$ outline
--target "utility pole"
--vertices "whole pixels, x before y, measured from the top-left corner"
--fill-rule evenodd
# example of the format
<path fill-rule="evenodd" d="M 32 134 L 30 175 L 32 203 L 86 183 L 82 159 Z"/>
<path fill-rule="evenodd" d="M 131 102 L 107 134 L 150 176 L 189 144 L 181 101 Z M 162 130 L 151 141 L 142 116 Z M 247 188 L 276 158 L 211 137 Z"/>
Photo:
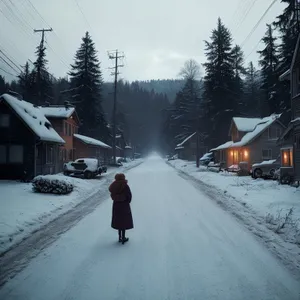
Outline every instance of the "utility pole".
<path fill-rule="evenodd" d="M 37 104 L 39 105 L 41 103 L 39 103 L 42 97 L 41 90 L 41 71 L 38 65 L 37 70 L 37 78 L 38 96 Z M 42 32 L 42 36 L 40 44 L 40 49 L 43 49 L 44 45 L 45 36 L 45 32 L 51 32 L 52 30 L 52 28 L 44 29 L 45 28 L 41 29 L 34 29 L 34 33 L 37 33 Z M 44 98 L 43 101 L 44 103 Z"/>
<path fill-rule="evenodd" d="M 125 66 L 123 65 L 118 65 L 118 61 L 120 58 L 124 58 L 124 54 L 120 55 L 117 49 L 116 51 L 112 51 L 108 52 L 109 59 L 114 60 L 115 60 L 115 66 L 109 69 L 113 69 L 114 71 L 110 74 L 114 76 L 114 94 L 113 113 L 113 159 L 113 163 L 116 164 L 116 124 L 117 100 L 117 90 L 118 76 L 120 73 L 118 72 L 118 68 Z"/>
<path fill-rule="evenodd" d="M 44 42 L 45 32 L 52 32 L 53 30 L 52 28 L 46 29 L 42 28 L 44 29 L 34 29 L 34 33 L 37 33 L 42 32 L 42 37 L 41 42 L 40 44 L 42 48 L 44 46 Z"/>

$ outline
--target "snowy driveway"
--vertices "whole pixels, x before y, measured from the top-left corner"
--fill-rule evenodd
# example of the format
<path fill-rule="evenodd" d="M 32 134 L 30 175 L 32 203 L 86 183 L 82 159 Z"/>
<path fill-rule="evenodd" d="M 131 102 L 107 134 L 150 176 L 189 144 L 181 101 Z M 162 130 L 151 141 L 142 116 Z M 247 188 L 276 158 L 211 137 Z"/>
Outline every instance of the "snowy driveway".
<path fill-rule="evenodd" d="M 276 259 L 240 224 L 232 217 L 181 177 L 160 158 L 153 157 L 127 174 L 133 194 L 132 208 L 135 225 L 135 229 L 129 232 L 130 241 L 124 245 L 117 244 L 117 233 L 110 228 L 111 208 L 111 200 L 107 199 L 91 214 L 86 217 L 33 260 L 30 265 L 0 289 L 0 299 L 71 299 L 108 300 L 113 299 L 132 300 L 197 299 L 210 300 L 214 299 L 227 300 L 251 299 L 262 300 L 275 299 L 300 300 L 300 285 Z"/>

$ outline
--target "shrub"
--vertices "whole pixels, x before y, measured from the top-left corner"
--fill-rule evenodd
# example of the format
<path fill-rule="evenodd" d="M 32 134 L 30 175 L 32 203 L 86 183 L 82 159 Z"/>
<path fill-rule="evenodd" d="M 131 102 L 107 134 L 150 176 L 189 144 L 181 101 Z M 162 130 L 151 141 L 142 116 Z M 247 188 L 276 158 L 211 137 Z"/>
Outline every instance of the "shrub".
<path fill-rule="evenodd" d="M 59 178 L 56 176 L 46 175 L 48 176 L 38 176 L 33 179 L 32 183 L 34 192 L 42 193 L 63 194 L 68 194 L 72 192 L 74 187 L 73 184 L 72 184 L 63 178 Z"/>

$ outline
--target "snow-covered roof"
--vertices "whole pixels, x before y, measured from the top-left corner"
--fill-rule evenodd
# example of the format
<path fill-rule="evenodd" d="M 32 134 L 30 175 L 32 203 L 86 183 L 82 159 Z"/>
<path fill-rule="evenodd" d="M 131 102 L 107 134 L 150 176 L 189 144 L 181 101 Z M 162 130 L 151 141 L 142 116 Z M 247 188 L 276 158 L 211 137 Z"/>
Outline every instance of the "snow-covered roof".
<path fill-rule="evenodd" d="M 186 138 L 184 141 L 177 145 L 177 147 L 181 147 L 182 146 L 196 134 L 196 132 Z"/>
<path fill-rule="evenodd" d="M 274 114 L 270 116 L 260 119 L 259 123 L 253 128 L 253 130 L 245 134 L 241 140 L 242 141 L 236 142 L 230 141 L 217 147 L 218 148 L 211 149 L 211 151 L 215 151 L 229 148 L 240 147 L 244 146 L 248 144 L 254 140 L 256 138 L 273 123 L 280 118 L 280 114 Z M 248 128 L 250 128 L 250 121 L 248 125 L 247 123 Z"/>
<path fill-rule="evenodd" d="M 179 146 L 174 149 L 176 150 L 180 150 L 184 149 L 184 146 Z"/>
<path fill-rule="evenodd" d="M 290 69 L 288 69 L 288 70 L 284 72 L 284 73 L 279 76 L 279 80 L 282 81 L 289 79 L 290 71 Z"/>
<path fill-rule="evenodd" d="M 216 151 L 226 149 L 232 146 L 233 142 L 231 141 L 229 141 L 217 147 L 210 150 L 211 151 Z"/>
<path fill-rule="evenodd" d="M 112 148 L 108 145 L 96 139 L 82 135 L 78 134 L 74 134 L 74 137 L 82 141 L 83 143 L 93 145 L 93 146 L 97 146 L 108 149 L 110 149 Z"/>
<path fill-rule="evenodd" d="M 119 150 L 123 150 L 121 147 L 117 146 L 115 147 Z"/>
<path fill-rule="evenodd" d="M 75 112 L 75 108 L 74 107 L 70 107 L 54 106 L 51 106 L 47 107 L 40 107 L 41 111 L 43 112 L 46 117 L 53 118 L 68 118 Z"/>
<path fill-rule="evenodd" d="M 238 131 L 247 132 L 253 131 L 257 124 L 261 122 L 261 119 L 259 118 L 250 118 L 234 117 L 233 120 L 238 130 Z"/>
<path fill-rule="evenodd" d="M 244 136 L 240 141 L 232 144 L 231 147 L 239 147 L 244 146 L 251 142 L 252 141 L 257 137 L 273 123 L 280 118 L 281 115 L 279 114 L 277 115 L 275 114 L 268 117 L 263 118 L 256 126 L 253 131 L 249 132 L 246 134 Z"/>
<path fill-rule="evenodd" d="M 130 146 L 125 146 L 125 149 L 132 149 L 132 147 Z"/>
<path fill-rule="evenodd" d="M 39 107 L 36 107 L 32 104 L 23 100 L 20 100 L 8 94 L 3 94 L 1 97 L 15 112 L 25 123 L 40 139 L 42 141 L 46 141 L 65 144 L 65 142 L 53 128 L 50 122 L 45 116 Z"/>

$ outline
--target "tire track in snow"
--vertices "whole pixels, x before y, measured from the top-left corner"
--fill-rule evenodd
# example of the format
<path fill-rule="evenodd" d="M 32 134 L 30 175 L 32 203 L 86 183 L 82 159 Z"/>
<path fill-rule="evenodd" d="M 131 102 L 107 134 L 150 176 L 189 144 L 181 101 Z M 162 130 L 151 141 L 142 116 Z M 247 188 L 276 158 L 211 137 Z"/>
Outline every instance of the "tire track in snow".
<path fill-rule="evenodd" d="M 33 232 L 28 236 L 18 243 L 14 245 L 9 249 L 0 255 L 0 287 L 2 287 L 7 281 L 11 279 L 28 265 L 30 261 L 34 258 L 43 250 L 49 246 L 59 238 L 60 236 L 73 227 L 86 216 L 91 213 L 105 200 L 109 198 L 108 190 L 106 189 L 98 191 L 84 200 L 68 211 L 62 214 Z M 113 179 L 114 175 L 113 174 L 105 178 L 104 186 L 108 185 Z M 122 171 L 127 171 L 140 165 L 141 163 L 126 168 Z"/>

